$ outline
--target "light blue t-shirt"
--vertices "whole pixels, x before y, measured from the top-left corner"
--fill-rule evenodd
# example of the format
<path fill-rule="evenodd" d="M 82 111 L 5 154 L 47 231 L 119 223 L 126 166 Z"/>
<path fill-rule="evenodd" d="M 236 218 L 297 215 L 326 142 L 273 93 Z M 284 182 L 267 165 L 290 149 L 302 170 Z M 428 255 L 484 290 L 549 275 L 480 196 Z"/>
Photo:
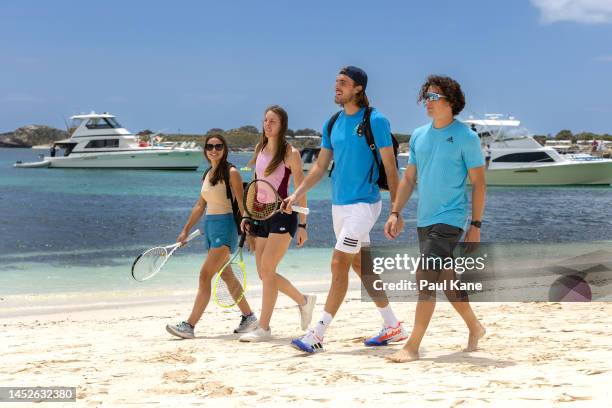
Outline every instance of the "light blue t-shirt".
<path fill-rule="evenodd" d="M 358 135 L 357 130 L 363 119 L 365 108 L 361 108 L 355 115 L 347 115 L 343 110 L 332 127 L 331 139 L 327 133 L 328 120 L 324 123 L 321 147 L 333 151 L 334 168 L 332 174 L 332 204 L 337 205 L 344 205 L 358 203 L 375 203 L 381 200 L 379 188 L 377 184 L 378 176 L 378 169 L 375 163 L 370 149 L 365 139 L 365 135 Z M 380 113 L 374 109 L 370 117 L 370 123 L 377 149 L 392 146 L 392 141 L 389 121 Z M 370 182 L 370 171 L 373 173 Z"/>
<path fill-rule="evenodd" d="M 416 129 L 412 134 L 410 141 L 409 164 L 416 165 L 417 171 L 418 204 L 417 213 L 417 227 L 424 227 L 439 223 L 442 223 L 465 229 L 468 199 L 466 189 L 468 169 L 485 165 L 479 138 L 468 126 L 455 120 L 445 128 L 435 129 L 431 123 Z"/>

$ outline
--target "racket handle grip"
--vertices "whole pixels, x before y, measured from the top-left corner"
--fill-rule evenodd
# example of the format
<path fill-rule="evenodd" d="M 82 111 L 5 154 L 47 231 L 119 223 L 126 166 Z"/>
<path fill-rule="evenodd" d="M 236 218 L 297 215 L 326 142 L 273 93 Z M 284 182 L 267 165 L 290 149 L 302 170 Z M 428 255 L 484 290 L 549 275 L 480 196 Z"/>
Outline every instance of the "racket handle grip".
<path fill-rule="evenodd" d="M 306 215 L 310 214 L 309 213 L 309 208 L 305 207 L 297 206 L 294 205 L 291 207 L 292 211 Z"/>
<path fill-rule="evenodd" d="M 201 235 L 201 231 L 198 229 L 197 229 L 191 233 L 186 239 L 185 242 L 188 242 L 193 239 Z"/>

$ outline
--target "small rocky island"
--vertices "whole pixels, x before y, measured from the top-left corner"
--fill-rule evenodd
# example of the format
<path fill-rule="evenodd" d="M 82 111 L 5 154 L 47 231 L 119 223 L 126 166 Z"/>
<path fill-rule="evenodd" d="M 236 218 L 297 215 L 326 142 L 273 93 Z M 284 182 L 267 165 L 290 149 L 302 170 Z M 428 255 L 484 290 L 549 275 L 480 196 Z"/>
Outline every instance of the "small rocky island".
<path fill-rule="evenodd" d="M 0 133 L 0 147 L 28 148 L 34 146 L 44 144 L 49 144 L 55 141 L 68 138 L 68 134 L 66 131 L 44 125 L 30 125 L 21 127 L 11 132 Z"/>

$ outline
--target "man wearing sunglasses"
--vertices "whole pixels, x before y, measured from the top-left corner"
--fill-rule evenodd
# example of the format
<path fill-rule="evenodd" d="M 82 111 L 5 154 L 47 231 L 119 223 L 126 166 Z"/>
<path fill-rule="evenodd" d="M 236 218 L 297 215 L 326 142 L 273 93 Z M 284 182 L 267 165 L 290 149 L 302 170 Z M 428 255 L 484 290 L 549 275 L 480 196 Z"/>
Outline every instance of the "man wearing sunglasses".
<path fill-rule="evenodd" d="M 459 84 L 451 78 L 442 76 L 429 76 L 421 88 L 418 101 L 424 103 L 428 116 L 432 118 L 432 122 L 415 130 L 411 135 L 409 161 L 397 192 L 385 229 L 386 238 L 395 239 L 401 233 L 404 223 L 401 212 L 418 182 L 417 232 L 422 259 L 452 259 L 452 253 L 466 226 L 468 200 L 466 190 L 466 183 L 468 176 L 472 184 L 472 202 L 471 221 L 464 242 L 480 243 L 480 229 L 484 207 L 486 187 L 484 172 L 484 161 L 478 135 L 463 123 L 455 119 L 465 106 L 465 98 Z M 419 300 L 416 307 L 414 325 L 411 335 L 403 349 L 387 357 L 392 362 L 404 362 L 417 360 L 419 347 L 435 308 L 435 290 L 422 289 L 419 293 Z M 469 328 L 468 344 L 464 351 L 474 351 L 485 331 L 472 310 L 465 292 L 448 289 L 444 293 Z M 417 282 L 448 282 L 456 277 L 453 269 L 425 266 L 431 270 L 419 269 L 416 273 Z"/>

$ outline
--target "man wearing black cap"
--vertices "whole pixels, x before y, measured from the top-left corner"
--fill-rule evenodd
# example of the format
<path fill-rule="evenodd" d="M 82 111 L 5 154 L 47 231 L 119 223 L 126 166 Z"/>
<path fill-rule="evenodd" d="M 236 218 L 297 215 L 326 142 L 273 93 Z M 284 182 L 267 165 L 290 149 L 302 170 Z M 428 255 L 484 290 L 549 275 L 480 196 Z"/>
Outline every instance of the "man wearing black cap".
<path fill-rule="evenodd" d="M 365 138 L 364 115 L 369 109 L 369 102 L 365 92 L 368 80 L 367 75 L 362 69 L 352 66 L 348 66 L 341 69 L 336 78 L 335 102 L 344 109 L 326 122 L 323 128 L 321 150 L 317 160 L 300 186 L 285 200 L 284 207 L 291 208 L 291 204 L 298 200 L 324 176 L 333 158 L 334 164 L 332 175 L 332 212 L 334 231 L 337 239 L 331 264 L 332 281 L 322 316 L 317 325 L 300 338 L 292 341 L 292 346 L 307 353 L 321 352 L 324 334 L 344 299 L 348 286 L 348 273 L 351 266 L 361 277 L 361 248 L 370 244 L 369 234 L 381 212 L 381 198 L 378 184 L 379 172 L 369 145 Z M 391 199 L 394 199 L 398 183 L 398 172 L 395 159 L 389 121 L 377 110 L 372 109 L 369 118 L 371 128 L 378 156 L 378 163 L 382 162 L 387 178 Z M 366 346 L 381 346 L 407 338 L 407 333 L 395 316 L 384 294 L 374 299 L 384 321 L 383 329 L 375 336 L 365 341 Z"/>

